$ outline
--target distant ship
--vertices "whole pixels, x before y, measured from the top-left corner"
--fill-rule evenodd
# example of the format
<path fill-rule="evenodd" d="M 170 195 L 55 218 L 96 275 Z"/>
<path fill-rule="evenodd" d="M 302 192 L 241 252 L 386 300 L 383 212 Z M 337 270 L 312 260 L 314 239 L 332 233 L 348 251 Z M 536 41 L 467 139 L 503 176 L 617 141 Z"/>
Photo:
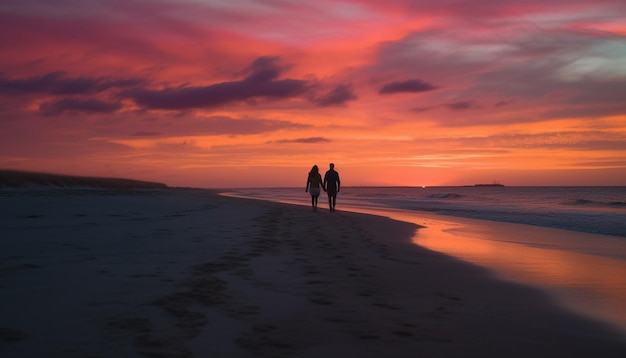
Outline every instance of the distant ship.
<path fill-rule="evenodd" d="M 500 183 L 499 183 L 494 180 L 493 183 L 483 184 L 476 184 L 473 186 L 478 187 L 504 187 L 504 185 Z"/>

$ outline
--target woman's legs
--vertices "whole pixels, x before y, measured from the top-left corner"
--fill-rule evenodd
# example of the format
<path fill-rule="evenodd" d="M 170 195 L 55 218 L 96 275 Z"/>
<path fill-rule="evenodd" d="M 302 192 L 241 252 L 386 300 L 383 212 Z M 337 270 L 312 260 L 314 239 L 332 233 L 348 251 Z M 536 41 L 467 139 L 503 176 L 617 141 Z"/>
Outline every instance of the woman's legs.
<path fill-rule="evenodd" d="M 313 211 L 316 211 L 318 200 L 319 195 L 312 195 L 311 197 L 312 199 L 311 204 L 312 202 Z"/>

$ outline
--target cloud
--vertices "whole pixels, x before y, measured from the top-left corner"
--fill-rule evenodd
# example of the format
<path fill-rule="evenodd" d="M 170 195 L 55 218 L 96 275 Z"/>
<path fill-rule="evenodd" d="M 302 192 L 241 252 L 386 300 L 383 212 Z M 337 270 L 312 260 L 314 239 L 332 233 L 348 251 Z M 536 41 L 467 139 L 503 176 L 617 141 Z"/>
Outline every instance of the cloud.
<path fill-rule="evenodd" d="M 626 111 L 626 102 L 621 103 L 592 105 L 586 104 L 580 105 L 572 104 L 563 107 L 537 112 L 537 117 L 541 119 L 553 119 L 576 118 L 592 118 L 616 116 L 622 116 Z"/>
<path fill-rule="evenodd" d="M 460 102 L 455 102 L 439 104 L 434 106 L 418 107 L 412 108 L 411 111 L 417 113 L 427 112 L 428 111 L 439 108 L 446 108 L 450 110 L 459 111 L 471 109 L 476 107 L 475 103 L 468 101 L 458 101 Z"/>
<path fill-rule="evenodd" d="M 247 78 L 248 81 L 255 82 L 264 82 L 273 80 L 276 78 L 278 78 L 285 68 L 279 65 L 280 58 L 276 56 L 264 56 L 256 59 L 244 72 L 250 73 Z"/>
<path fill-rule="evenodd" d="M 345 104 L 347 101 L 359 98 L 354 94 L 351 86 L 347 85 L 339 85 L 327 93 L 323 96 L 315 99 L 312 101 L 320 106 L 324 107 L 328 106 L 339 105 Z"/>
<path fill-rule="evenodd" d="M 332 141 L 328 139 L 323 137 L 309 137 L 309 138 L 287 139 L 275 141 L 271 141 L 267 143 L 279 143 L 281 144 L 286 143 L 301 143 L 308 144 L 323 143 L 327 143 Z"/>
<path fill-rule="evenodd" d="M 298 96 L 307 91 L 310 85 L 308 81 L 291 79 L 277 79 L 285 68 L 278 65 L 278 57 L 260 57 L 247 69 L 251 73 L 241 81 L 223 82 L 207 86 L 191 87 L 167 88 L 160 90 L 151 90 L 143 88 L 137 88 L 124 91 L 122 95 L 131 99 L 144 108 L 153 109 L 182 110 L 196 108 L 211 108 L 233 102 L 243 101 L 258 98 L 286 99 Z"/>
<path fill-rule="evenodd" d="M 235 119 L 228 117 L 213 117 L 205 121 L 201 122 L 198 129 L 217 134 L 254 134 L 289 128 L 305 128 L 310 126 L 287 121 L 256 118 L 251 118 Z"/>
<path fill-rule="evenodd" d="M 574 165 L 584 167 L 599 167 L 603 168 L 608 167 L 618 168 L 622 168 L 626 167 L 626 160 L 615 160 L 612 158 L 610 158 L 605 160 L 591 161 L 583 161 L 574 163 Z"/>
<path fill-rule="evenodd" d="M 95 99 L 87 99 L 85 100 L 81 99 L 67 98 L 57 101 L 44 103 L 40 105 L 39 112 L 48 116 L 56 116 L 68 111 L 73 112 L 102 113 L 112 113 L 122 108 L 121 103 L 113 103 Z"/>
<path fill-rule="evenodd" d="M 162 120 L 152 123 L 153 131 L 148 132 L 142 131 L 136 131 L 144 135 L 149 135 L 156 136 L 160 134 L 155 131 L 162 129 L 165 134 L 176 136 L 205 135 L 246 135 L 263 133 L 285 129 L 305 129 L 310 127 L 310 125 L 297 123 L 289 121 L 261 118 L 235 118 L 227 116 L 214 116 L 207 118 L 180 118 L 173 122 Z"/>
<path fill-rule="evenodd" d="M 436 89 L 437 87 L 429 83 L 422 81 L 418 79 L 411 79 L 406 81 L 396 82 L 392 82 L 385 85 L 379 90 L 379 94 L 390 94 L 407 92 L 412 93 L 422 92 L 426 91 L 430 91 Z"/>
<path fill-rule="evenodd" d="M 512 99 L 508 100 L 499 101 L 493 105 L 495 106 L 493 107 L 501 107 L 506 106 L 514 102 L 515 100 L 516 99 Z"/>
<path fill-rule="evenodd" d="M 449 109 L 457 111 L 470 109 L 471 108 L 475 107 L 475 106 L 472 102 L 466 101 L 459 101 L 461 102 L 456 102 L 448 103 L 441 105 Z"/>
<path fill-rule="evenodd" d="M 40 76 L 18 79 L 10 79 L 4 76 L 0 77 L 0 93 L 7 95 L 16 95 L 44 93 L 54 95 L 84 95 L 102 92 L 112 88 L 126 88 L 140 85 L 146 83 L 143 80 L 134 78 L 122 78 L 100 77 L 96 78 L 86 77 L 66 77 L 65 72 L 57 71 Z"/>
<path fill-rule="evenodd" d="M 167 116 L 146 118 L 145 113 L 128 111 L 115 115 L 114 120 L 107 118 L 85 122 L 70 116 L 61 116 L 53 122 L 60 125 L 79 127 L 90 133 L 91 137 L 100 137 L 106 140 L 114 138 L 131 141 L 157 141 L 165 138 L 169 144 L 175 138 L 186 140 L 198 137 L 204 137 L 223 136 L 236 143 L 238 136 L 256 135 L 282 131 L 289 133 L 292 131 L 299 132 L 313 127 L 308 124 L 303 124 L 290 121 L 259 117 L 235 117 L 225 116 L 197 117 L 187 113 L 181 116 Z"/>
<path fill-rule="evenodd" d="M 153 131 L 136 131 L 131 134 L 131 136 L 136 137 L 154 137 L 162 135 L 164 133 Z"/>

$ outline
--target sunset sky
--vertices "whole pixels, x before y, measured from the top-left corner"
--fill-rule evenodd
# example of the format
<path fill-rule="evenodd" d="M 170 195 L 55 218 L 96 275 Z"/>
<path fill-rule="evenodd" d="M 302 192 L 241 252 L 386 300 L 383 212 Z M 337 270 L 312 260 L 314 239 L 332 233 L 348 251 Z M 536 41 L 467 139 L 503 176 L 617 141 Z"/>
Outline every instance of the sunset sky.
<path fill-rule="evenodd" d="M 460 185 L 498 181 L 506 185 L 626 185 L 626 3 L 622 0 L 352 0 L 337 1 L 261 0 L 5 0 L 0 5 L 0 168 L 92 176 L 123 177 L 161 182 L 174 186 L 223 187 L 302 186 L 313 163 L 323 171 L 334 161 L 345 185 Z"/>

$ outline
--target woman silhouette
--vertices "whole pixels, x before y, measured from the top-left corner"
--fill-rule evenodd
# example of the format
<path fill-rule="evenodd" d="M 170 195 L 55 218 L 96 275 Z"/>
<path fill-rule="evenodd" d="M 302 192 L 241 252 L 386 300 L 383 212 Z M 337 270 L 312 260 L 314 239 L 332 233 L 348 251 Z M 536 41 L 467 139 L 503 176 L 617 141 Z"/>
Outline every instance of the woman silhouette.
<path fill-rule="evenodd" d="M 307 181 L 305 189 L 305 192 L 309 191 L 311 196 L 311 202 L 313 211 L 317 211 L 318 198 L 320 194 L 320 186 L 325 192 L 326 190 L 324 187 L 322 178 L 319 172 L 318 166 L 314 165 L 308 175 Z"/>

